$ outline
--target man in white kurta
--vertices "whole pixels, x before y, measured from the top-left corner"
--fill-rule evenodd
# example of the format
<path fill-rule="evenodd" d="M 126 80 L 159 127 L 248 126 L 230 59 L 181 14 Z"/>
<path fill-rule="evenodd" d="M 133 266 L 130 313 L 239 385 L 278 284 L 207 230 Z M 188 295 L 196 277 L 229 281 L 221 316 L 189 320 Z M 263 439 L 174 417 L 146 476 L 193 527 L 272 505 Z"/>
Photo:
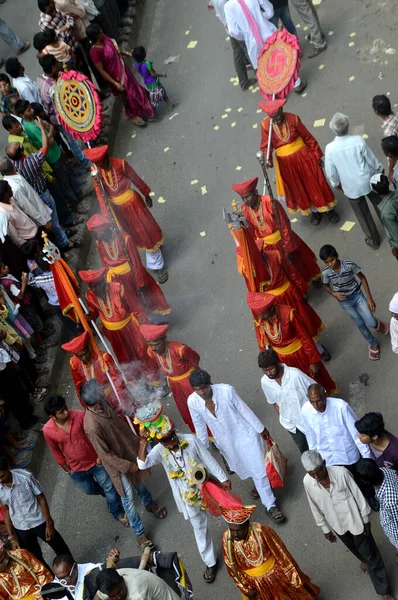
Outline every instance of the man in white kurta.
<path fill-rule="evenodd" d="M 278 28 L 269 21 L 273 17 L 274 11 L 272 4 L 267 0 L 242 0 L 246 5 L 257 25 L 259 34 L 261 38 L 261 43 L 257 40 L 252 28 L 241 6 L 240 0 L 228 0 L 224 8 L 228 31 L 231 36 L 236 39 L 245 42 L 250 59 L 255 70 L 258 66 L 258 55 L 264 43 Z"/>
<path fill-rule="evenodd" d="M 209 474 L 222 483 L 228 482 L 226 487 L 230 488 L 230 483 L 226 474 L 213 457 L 198 439 L 192 434 L 176 434 L 174 428 L 167 437 L 163 439 L 146 454 L 147 440 L 141 437 L 137 462 L 139 469 L 144 470 L 158 464 L 162 464 L 166 472 L 178 510 L 182 513 L 185 519 L 189 520 L 194 530 L 197 546 L 202 559 L 211 573 L 216 564 L 216 559 L 213 542 L 208 530 L 207 514 L 202 505 L 199 487 L 192 484 L 192 472 L 194 467 L 199 464 L 203 465 Z"/>
<path fill-rule="evenodd" d="M 275 520 L 281 521 L 281 517 L 275 519 L 276 511 L 276 500 L 266 474 L 264 440 L 269 436 L 269 432 L 253 412 L 242 400 L 232 386 L 225 384 L 211 384 L 211 377 L 206 371 L 198 370 L 190 374 L 190 382 L 195 392 L 188 397 L 188 406 L 195 428 L 198 437 L 205 447 L 209 447 L 208 426 L 214 438 L 215 444 L 233 471 L 243 480 L 251 477 L 262 502 L 270 516 Z"/>

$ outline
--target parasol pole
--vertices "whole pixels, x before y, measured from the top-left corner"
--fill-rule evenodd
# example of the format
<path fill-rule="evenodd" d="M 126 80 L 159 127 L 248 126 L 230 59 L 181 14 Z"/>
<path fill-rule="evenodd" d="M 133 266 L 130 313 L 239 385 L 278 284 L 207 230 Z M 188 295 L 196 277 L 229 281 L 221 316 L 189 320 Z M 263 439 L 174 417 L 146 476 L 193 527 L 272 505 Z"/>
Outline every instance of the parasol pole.
<path fill-rule="evenodd" d="M 263 172 L 264 178 L 264 183 L 266 187 L 271 200 L 274 215 L 281 238 L 282 245 L 284 253 L 287 255 L 283 231 L 277 206 L 276 202 L 270 182 L 264 158 L 264 152 L 260 150 L 256 153 L 256 157 L 259 162 Z"/>
<path fill-rule="evenodd" d="M 109 372 L 107 370 L 106 373 L 109 382 L 116 397 L 121 408 L 123 408 L 121 400 L 113 380 Z M 131 429 L 135 436 L 137 435 L 132 422 L 130 416 L 129 416 L 125 414 L 124 416 L 126 419 Z"/>
<path fill-rule="evenodd" d="M 268 139 L 267 152 L 266 163 L 270 163 L 269 162 L 271 151 L 271 141 L 273 126 L 273 119 L 274 118 L 270 117 L 270 121 Z M 264 177 L 263 190 L 263 194 L 265 194 L 266 186 L 266 182 Z M 272 95 L 272 100 L 275 100 L 275 94 Z"/>

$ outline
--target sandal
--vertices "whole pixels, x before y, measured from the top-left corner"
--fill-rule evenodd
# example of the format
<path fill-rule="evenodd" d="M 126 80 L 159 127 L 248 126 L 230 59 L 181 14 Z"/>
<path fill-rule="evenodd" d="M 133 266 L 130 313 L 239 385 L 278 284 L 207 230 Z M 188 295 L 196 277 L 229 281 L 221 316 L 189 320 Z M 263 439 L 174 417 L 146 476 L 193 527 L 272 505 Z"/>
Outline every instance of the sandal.
<path fill-rule="evenodd" d="M 324 46 L 320 47 L 313 48 L 307 55 L 307 58 L 311 59 L 317 56 L 321 53 L 327 49 L 327 45 L 325 42 Z"/>
<path fill-rule="evenodd" d="M 328 212 L 328 217 L 330 223 L 335 224 L 339 222 L 340 218 L 339 214 L 335 211 L 337 210 L 332 209 L 332 210 Z"/>
<path fill-rule="evenodd" d="M 34 449 L 35 443 L 33 440 L 26 440 L 28 441 L 22 443 L 20 448 L 16 449 L 13 450 L 13 454 L 16 455 L 21 453 L 25 451 L 29 451 Z"/>
<path fill-rule="evenodd" d="M 211 567 L 207 567 L 203 575 L 203 579 L 204 579 L 206 583 L 210 583 L 214 582 L 215 579 L 217 574 L 217 562 L 215 565 Z"/>
<path fill-rule="evenodd" d="M 155 271 L 155 272 L 157 276 L 157 280 L 159 284 L 163 284 L 164 283 L 168 280 L 169 276 L 167 271 L 164 267 L 163 269 L 159 269 Z"/>
<path fill-rule="evenodd" d="M 36 381 L 35 387 L 38 388 L 46 388 L 50 387 L 51 383 L 49 379 L 40 379 Z"/>
<path fill-rule="evenodd" d="M 315 226 L 319 225 L 322 219 L 322 214 L 317 212 L 313 213 L 312 212 L 311 220 L 311 224 Z"/>
<path fill-rule="evenodd" d="M 50 371 L 48 367 L 38 367 L 40 368 L 36 368 L 36 372 L 37 376 L 41 376 L 46 375 L 50 373 Z"/>
<path fill-rule="evenodd" d="M 365 243 L 374 250 L 375 250 L 379 249 L 380 245 L 380 242 L 376 242 L 371 239 L 372 238 L 366 237 L 365 238 Z"/>
<path fill-rule="evenodd" d="M 152 513 L 156 518 L 160 519 L 164 519 L 167 515 L 167 508 L 154 502 L 148 507 L 144 507 L 146 511 Z"/>
<path fill-rule="evenodd" d="M 257 488 L 253 488 L 251 491 L 251 496 L 254 500 L 258 500 L 260 497 L 257 490 L 255 489 Z"/>
<path fill-rule="evenodd" d="M 132 119 L 130 120 L 136 125 L 140 127 L 144 127 L 146 126 L 146 122 L 141 118 L 139 117 L 130 118 Z"/>
<path fill-rule="evenodd" d="M 380 354 L 380 349 L 379 345 L 378 348 L 376 350 L 372 349 L 370 345 L 368 347 L 369 349 L 368 356 L 370 360 L 375 361 L 379 360 L 380 358 L 381 352 Z"/>
<path fill-rule="evenodd" d="M 145 541 L 140 541 L 140 539 L 142 540 L 143 538 L 143 536 L 139 537 L 137 537 L 137 546 L 143 551 L 148 547 L 149 549 L 153 549 L 154 548 L 154 544 L 151 540 L 147 539 Z"/>
<path fill-rule="evenodd" d="M 267 515 L 275 522 L 280 523 L 284 521 L 285 517 L 283 513 L 276 506 L 272 506 L 271 508 L 266 510 Z"/>
<path fill-rule="evenodd" d="M 376 330 L 379 333 L 384 335 L 388 335 L 389 333 L 389 325 L 379 320 L 377 320 L 378 324 Z"/>
<path fill-rule="evenodd" d="M 13 432 L 13 436 L 15 439 L 17 442 L 27 439 L 28 435 L 28 432 L 26 431 L 20 430 L 16 432 Z"/>
<path fill-rule="evenodd" d="M 131 527 L 130 526 L 130 523 L 126 514 L 123 514 L 117 519 L 121 524 L 127 528 Z"/>
<path fill-rule="evenodd" d="M 322 276 L 320 276 L 315 279 L 312 280 L 312 286 L 316 289 L 321 289 L 323 286 Z"/>
<path fill-rule="evenodd" d="M 11 466 L 13 467 L 11 468 L 17 468 L 22 469 L 26 468 L 29 464 L 30 463 L 30 459 L 20 459 L 20 460 L 13 462 Z"/>
<path fill-rule="evenodd" d="M 329 362 L 331 359 L 331 354 L 329 350 L 324 347 L 324 350 L 322 354 L 321 355 L 321 360 L 324 362 Z"/>

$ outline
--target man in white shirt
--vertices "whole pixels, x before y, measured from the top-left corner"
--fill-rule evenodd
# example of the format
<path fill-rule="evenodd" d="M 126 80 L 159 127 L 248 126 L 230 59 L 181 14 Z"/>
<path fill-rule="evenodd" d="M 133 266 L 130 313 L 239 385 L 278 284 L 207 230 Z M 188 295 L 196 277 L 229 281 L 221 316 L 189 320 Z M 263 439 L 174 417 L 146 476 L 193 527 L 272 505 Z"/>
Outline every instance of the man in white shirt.
<path fill-rule="evenodd" d="M 284 515 L 278 508 L 265 469 L 265 457 L 264 442 L 269 436 L 269 432 L 253 412 L 241 399 L 233 387 L 226 384 L 211 384 L 211 377 L 205 370 L 197 369 L 190 374 L 189 380 L 194 392 L 188 398 L 188 406 L 198 438 L 207 449 L 209 445 L 209 438 L 207 426 L 210 429 L 217 447 L 231 468 L 242 480 L 252 478 L 256 489 L 252 491 L 253 498 L 260 498 L 268 514 L 273 521 L 278 523 L 284 521 Z"/>
<path fill-rule="evenodd" d="M 5 67 L 6 73 L 13 78 L 13 85 L 17 90 L 21 99 L 27 100 L 29 103 L 36 102 L 41 103 L 41 98 L 37 86 L 29 77 L 25 75 L 25 69 L 18 59 L 15 57 L 11 57 L 6 60 Z"/>
<path fill-rule="evenodd" d="M 123 568 L 125 569 L 105 569 L 98 574 L 97 581 L 99 591 L 97 594 L 101 600 L 179 600 L 180 596 L 175 593 L 166 583 L 156 575 L 145 570 Z"/>
<path fill-rule="evenodd" d="M 248 78 L 247 70 L 247 66 L 250 62 L 248 55 L 246 46 L 244 40 L 239 40 L 230 35 L 230 39 L 233 52 L 233 56 L 234 64 L 240 87 L 244 91 L 248 89 L 251 85 L 256 85 L 258 81 L 254 78 Z M 217 17 L 224 26 L 227 31 L 227 24 L 225 14 L 224 7 L 228 0 L 211 0 L 207 6 L 209 10 L 214 9 Z"/>
<path fill-rule="evenodd" d="M 301 409 L 304 403 L 308 401 L 307 392 L 309 386 L 316 382 L 299 369 L 282 364 L 280 364 L 278 356 L 274 350 L 269 349 L 260 353 L 258 359 L 259 367 L 263 370 L 264 374 L 261 380 L 262 389 L 268 403 L 273 405 L 279 416 L 280 424 L 288 431 L 299 450 L 301 454 L 309 449 L 305 433 L 305 427 Z"/>
<path fill-rule="evenodd" d="M 385 600 L 392 600 L 389 590 L 387 575 L 383 560 L 372 535 L 369 517 L 371 510 L 350 472 L 346 468 L 337 466 L 327 466 L 319 452 L 312 450 L 304 453 L 301 458 L 303 466 L 307 473 L 303 481 L 308 501 L 316 523 L 322 530 L 327 540 L 332 543 L 337 541 L 336 534 L 344 544 L 361 562 L 361 571 L 368 572 L 376 592 Z"/>
<path fill-rule="evenodd" d="M 381 200 L 380 196 L 372 190 L 370 180 L 373 175 L 384 170 L 382 163 L 378 160 L 364 140 L 361 135 L 349 135 L 349 120 L 347 116 L 341 113 L 336 113 L 332 118 L 329 124 L 330 128 L 336 136 L 332 142 L 326 145 L 325 152 L 325 172 L 332 186 L 343 192 L 347 197 L 359 223 L 366 236 L 365 241 L 371 248 L 378 249 L 380 245 L 380 237 L 366 201 L 366 195 L 373 205 L 379 217 L 378 205 Z"/>

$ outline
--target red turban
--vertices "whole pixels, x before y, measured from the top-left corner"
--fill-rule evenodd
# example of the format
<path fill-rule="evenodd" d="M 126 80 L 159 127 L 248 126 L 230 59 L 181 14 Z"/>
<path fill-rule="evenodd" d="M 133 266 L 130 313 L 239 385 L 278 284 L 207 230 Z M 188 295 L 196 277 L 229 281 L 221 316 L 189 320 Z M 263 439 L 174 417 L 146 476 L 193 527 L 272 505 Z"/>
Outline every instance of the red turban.
<path fill-rule="evenodd" d="M 66 351 L 75 354 L 81 351 L 88 346 L 90 342 L 90 338 L 89 333 L 85 331 L 84 333 L 73 339 L 69 342 L 60 346 Z"/>
<path fill-rule="evenodd" d="M 87 229 L 92 232 L 104 232 L 112 226 L 111 220 L 106 216 L 102 214 L 95 214 L 90 217 L 86 223 Z"/>
<path fill-rule="evenodd" d="M 258 177 L 256 177 L 249 180 L 247 180 L 238 184 L 236 184 L 232 185 L 232 189 L 242 196 L 244 194 L 248 193 L 253 190 L 256 189 L 258 181 Z"/>
<path fill-rule="evenodd" d="M 259 314 L 267 312 L 269 308 L 273 305 L 275 301 L 275 297 L 271 294 L 256 292 L 248 292 L 246 296 L 248 307 L 253 311 Z"/>
<path fill-rule="evenodd" d="M 162 325 L 145 324 L 140 326 L 140 331 L 145 340 L 150 341 L 155 341 L 161 339 L 165 337 L 169 328 L 168 324 Z"/>
<path fill-rule="evenodd" d="M 107 268 L 103 266 L 101 269 L 95 270 L 83 270 L 79 271 L 79 275 L 82 280 L 90 286 L 95 285 L 101 281 L 105 279 Z"/>
<path fill-rule="evenodd" d="M 233 509 L 225 508 L 221 509 L 221 513 L 226 522 L 232 524 L 243 524 L 249 519 L 251 514 L 257 509 L 256 505 L 251 505 L 247 506 L 242 506 L 238 509 L 231 508 Z"/>
<path fill-rule="evenodd" d="M 95 163 L 104 160 L 108 153 L 109 147 L 108 145 L 104 145 L 102 146 L 86 149 L 83 150 L 83 151 L 85 155 L 91 162 Z"/>
<path fill-rule="evenodd" d="M 274 117 L 278 112 L 286 103 L 286 99 L 278 99 L 280 100 L 276 100 L 265 102 L 259 102 L 258 105 L 265 113 L 271 117 Z"/>

